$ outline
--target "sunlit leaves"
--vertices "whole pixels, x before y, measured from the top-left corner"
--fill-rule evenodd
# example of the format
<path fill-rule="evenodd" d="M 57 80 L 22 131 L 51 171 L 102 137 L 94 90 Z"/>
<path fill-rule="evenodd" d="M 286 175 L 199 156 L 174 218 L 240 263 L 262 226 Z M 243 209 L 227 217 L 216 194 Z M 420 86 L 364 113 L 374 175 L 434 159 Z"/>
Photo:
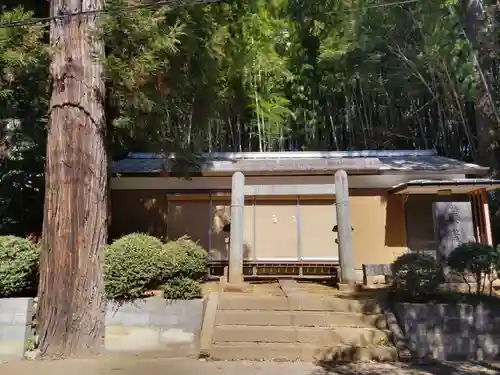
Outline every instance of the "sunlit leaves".
<path fill-rule="evenodd" d="M 45 150 L 45 128 L 47 116 L 47 104 L 50 86 L 48 81 L 49 51 L 44 42 L 44 34 L 46 30 L 41 24 L 0 28 L 0 233 L 14 233 L 23 235 L 40 227 L 43 205 L 43 174 Z M 8 12 L 0 13 L 0 23 L 23 21 L 33 17 L 33 12 L 25 12 L 21 7 Z"/>

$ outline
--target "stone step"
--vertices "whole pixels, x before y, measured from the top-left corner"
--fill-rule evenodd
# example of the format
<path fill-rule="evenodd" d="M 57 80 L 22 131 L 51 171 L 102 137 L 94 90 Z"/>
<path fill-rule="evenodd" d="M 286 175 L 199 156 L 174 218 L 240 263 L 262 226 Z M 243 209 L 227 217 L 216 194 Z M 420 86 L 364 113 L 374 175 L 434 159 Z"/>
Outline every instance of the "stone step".
<path fill-rule="evenodd" d="M 367 315 L 359 313 L 331 312 L 325 311 L 281 311 L 273 310 L 269 311 L 263 310 L 219 310 L 216 315 L 216 326 L 225 325 L 273 326 L 292 326 L 315 327 L 360 327 L 386 329 L 387 323 L 384 315 L 380 314 Z"/>
<path fill-rule="evenodd" d="M 307 361 L 358 361 L 397 361 L 397 351 L 394 347 L 378 346 L 355 347 L 349 346 L 328 346 L 320 347 L 309 344 L 251 343 L 253 342 L 241 342 L 239 343 L 222 343 L 214 344 L 210 350 L 210 357 L 215 360 L 256 360 Z"/>
<path fill-rule="evenodd" d="M 320 311 L 343 312 L 370 314 L 377 314 L 381 312 L 378 302 L 374 299 L 368 298 L 362 298 L 358 299 L 345 297 L 329 297 L 309 295 L 304 293 L 284 297 L 273 296 L 269 297 L 239 296 L 226 296 L 222 295 L 219 300 L 218 310 L 265 310 L 288 311 Z"/>
<path fill-rule="evenodd" d="M 390 336 L 388 332 L 383 330 L 367 328 L 357 328 L 337 327 L 333 328 L 305 327 L 275 326 L 216 326 L 213 336 L 212 342 L 217 343 L 230 343 L 245 342 L 268 343 L 308 343 L 322 346 L 337 345 L 345 345 L 365 347 L 369 345 L 390 345 Z"/>

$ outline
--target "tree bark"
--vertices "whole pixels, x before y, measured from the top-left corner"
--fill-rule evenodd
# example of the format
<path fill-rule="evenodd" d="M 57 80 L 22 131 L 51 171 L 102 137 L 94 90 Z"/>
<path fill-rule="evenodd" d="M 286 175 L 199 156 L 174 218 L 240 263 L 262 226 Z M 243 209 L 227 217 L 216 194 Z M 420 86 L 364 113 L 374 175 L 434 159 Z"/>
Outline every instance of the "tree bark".
<path fill-rule="evenodd" d="M 107 240 L 107 157 L 105 143 L 104 89 L 102 66 L 95 56 L 103 53 L 103 44 L 93 34 L 97 27 L 97 14 L 66 17 L 52 21 L 50 34 L 53 57 L 51 68 L 52 90 L 47 146 L 45 207 L 43 230 L 43 247 L 40 270 L 39 305 L 37 318 L 42 356 L 74 356 L 98 354 L 103 346 L 105 305 L 103 276 L 104 247 Z M 51 16 L 58 16 L 101 9 L 103 0 L 51 0 Z"/>

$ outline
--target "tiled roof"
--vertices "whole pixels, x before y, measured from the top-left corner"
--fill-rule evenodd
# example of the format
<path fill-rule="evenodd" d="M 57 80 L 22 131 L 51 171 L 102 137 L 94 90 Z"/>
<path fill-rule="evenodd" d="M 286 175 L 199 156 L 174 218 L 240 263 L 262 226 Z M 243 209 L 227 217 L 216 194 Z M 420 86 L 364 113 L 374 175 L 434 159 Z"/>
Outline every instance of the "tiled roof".
<path fill-rule="evenodd" d="M 200 155 L 188 162 L 173 155 L 147 154 L 130 154 L 125 158 L 114 162 L 112 166 L 112 173 L 125 174 L 158 173 L 164 170 L 170 171 L 189 169 L 203 173 L 212 173 L 231 174 L 237 171 L 250 174 L 265 173 L 327 173 L 342 169 L 352 173 L 370 173 L 422 171 L 446 172 L 481 175 L 485 174 L 488 169 L 480 166 L 440 156 L 432 149 L 422 151 L 371 151 L 349 152 L 300 152 L 246 153 L 216 153 Z"/>

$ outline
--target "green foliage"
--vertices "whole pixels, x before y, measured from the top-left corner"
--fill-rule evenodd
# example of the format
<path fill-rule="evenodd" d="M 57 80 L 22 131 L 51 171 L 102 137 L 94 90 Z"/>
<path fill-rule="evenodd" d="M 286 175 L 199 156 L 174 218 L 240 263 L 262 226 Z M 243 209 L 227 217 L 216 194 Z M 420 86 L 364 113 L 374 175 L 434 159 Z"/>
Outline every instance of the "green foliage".
<path fill-rule="evenodd" d="M 96 36 L 104 39 L 107 50 L 103 61 L 108 92 L 108 104 L 111 108 L 112 122 L 115 137 L 131 137 L 138 143 L 142 143 L 151 148 L 163 145 L 162 129 L 167 113 L 165 100 L 170 90 L 167 79 L 170 73 L 172 56 L 178 52 L 179 39 L 183 34 L 181 24 L 169 21 L 167 17 L 168 7 L 151 7 L 128 12 L 116 12 L 112 10 L 132 5 L 137 5 L 137 1 L 121 0 L 107 0 L 106 6 L 110 12 L 103 20 L 101 32 Z M 122 138 L 115 138 L 114 142 L 122 142 Z"/>
<path fill-rule="evenodd" d="M 207 268 L 208 255 L 206 250 L 202 248 L 199 244 L 193 241 L 188 236 L 184 236 L 174 241 L 169 241 L 164 246 L 164 252 L 167 259 L 168 277 L 182 277 L 196 279 L 203 277 L 206 272 Z"/>
<path fill-rule="evenodd" d="M 202 289 L 200 283 L 197 281 L 187 277 L 174 277 L 167 282 L 163 287 L 164 293 L 164 298 L 171 300 L 188 300 L 200 298 L 202 297 Z"/>
<path fill-rule="evenodd" d="M 48 72 L 49 63 L 47 46 L 43 42 L 46 28 L 40 24 L 35 25 L 0 28 L 0 234 L 15 234 L 24 237 L 27 233 L 40 231 L 43 212 L 43 197 L 44 183 L 43 179 L 45 148 L 45 131 L 48 109 L 47 104 L 49 95 Z M 0 13 L 0 23 L 4 23 L 22 21 L 33 17 L 33 12 L 27 12 L 20 7 L 13 10 Z"/>
<path fill-rule="evenodd" d="M 202 294 L 201 286 L 199 282 L 206 273 L 208 256 L 207 251 L 187 236 L 184 236 L 176 240 L 167 242 L 164 246 L 164 251 L 168 272 L 166 273 L 167 277 L 167 281 L 164 287 L 164 296 L 168 299 L 189 299 L 200 298 Z"/>
<path fill-rule="evenodd" d="M 186 237 L 164 244 L 158 239 L 149 235 L 140 233 L 133 233 L 120 238 L 107 247 L 105 261 L 105 288 L 108 298 L 119 299 L 131 299 L 144 297 L 146 291 L 157 288 L 165 282 L 172 287 L 170 294 L 181 293 L 181 299 L 197 298 L 196 285 L 200 288 L 198 281 L 206 272 L 207 262 L 207 252 L 195 242 Z"/>
<path fill-rule="evenodd" d="M 112 12 L 116 7 L 138 4 L 131 0 L 107 0 L 106 5 L 111 11 L 105 20 L 102 33 L 108 49 L 105 60 L 111 117 L 116 126 L 111 133 L 115 142 L 137 150 L 185 150 L 193 152 L 208 151 L 318 149 L 440 148 L 444 153 L 461 157 L 475 154 L 475 144 L 469 150 L 461 144 L 464 136 L 470 141 L 471 125 L 465 111 L 466 102 L 474 97 L 479 77 L 471 43 L 465 36 L 461 23 L 460 5 L 447 0 L 375 7 L 363 1 L 353 4 L 342 2 L 302 2 L 253 0 L 243 3 L 224 3 L 168 9 L 149 8 L 134 12 Z"/>
<path fill-rule="evenodd" d="M 491 279 L 494 273 L 499 270 L 500 258 L 500 252 L 489 245 L 473 242 L 468 242 L 460 245 L 451 252 L 446 261 L 451 271 L 460 276 L 469 287 L 469 293 L 471 290 L 471 286 L 469 283 L 469 276 L 473 277 L 476 284 L 476 294 L 483 293 L 486 281 Z"/>
<path fill-rule="evenodd" d="M 442 275 L 442 269 L 434 257 L 419 253 L 406 253 L 397 258 L 392 265 L 392 269 L 394 280 L 394 286 L 396 290 L 401 291 L 411 296 L 415 296 L 435 292 L 443 280 Z"/>
<path fill-rule="evenodd" d="M 500 82 L 493 68 L 483 72 L 478 68 L 477 45 L 465 35 L 461 2 L 446 0 L 426 1 L 402 4 L 376 4 L 372 2 L 256 0 L 202 4 L 172 8 L 151 6 L 120 12 L 121 7 L 150 4 L 150 0 L 105 0 L 107 14 L 101 18 L 102 30 L 95 36 L 104 38 L 107 53 L 102 58 L 106 77 L 106 117 L 108 121 L 107 142 L 114 157 L 129 151 L 182 151 L 187 154 L 211 151 L 254 151 L 384 149 L 438 149 L 441 154 L 471 161 L 478 159 L 478 142 L 482 137 L 476 120 L 485 116 L 475 112 L 481 74 L 492 81 L 492 98 L 497 101 Z M 42 216 L 43 174 L 46 118 L 50 86 L 44 24 L 0 29 L 0 126 L 6 119 L 17 118 L 21 124 L 11 137 L 16 146 L 0 163 L 0 233 L 23 233 L 39 230 Z M 19 10 L 0 13 L 0 22 L 28 19 L 33 14 Z M 498 65 L 499 51 L 491 50 L 492 68 Z"/>
<path fill-rule="evenodd" d="M 158 239 L 149 235 L 140 233 L 134 233 L 122 237 L 114 242 L 106 248 L 105 265 L 105 290 L 108 298 L 121 299 L 130 299 L 143 297 L 145 292 L 160 285 L 165 278 L 166 268 L 166 259 L 162 242 Z"/>
<path fill-rule="evenodd" d="M 38 245 L 28 239 L 12 236 L 0 236 L 0 297 L 16 297 L 27 293 L 36 291 L 36 284 L 40 253 Z"/>

